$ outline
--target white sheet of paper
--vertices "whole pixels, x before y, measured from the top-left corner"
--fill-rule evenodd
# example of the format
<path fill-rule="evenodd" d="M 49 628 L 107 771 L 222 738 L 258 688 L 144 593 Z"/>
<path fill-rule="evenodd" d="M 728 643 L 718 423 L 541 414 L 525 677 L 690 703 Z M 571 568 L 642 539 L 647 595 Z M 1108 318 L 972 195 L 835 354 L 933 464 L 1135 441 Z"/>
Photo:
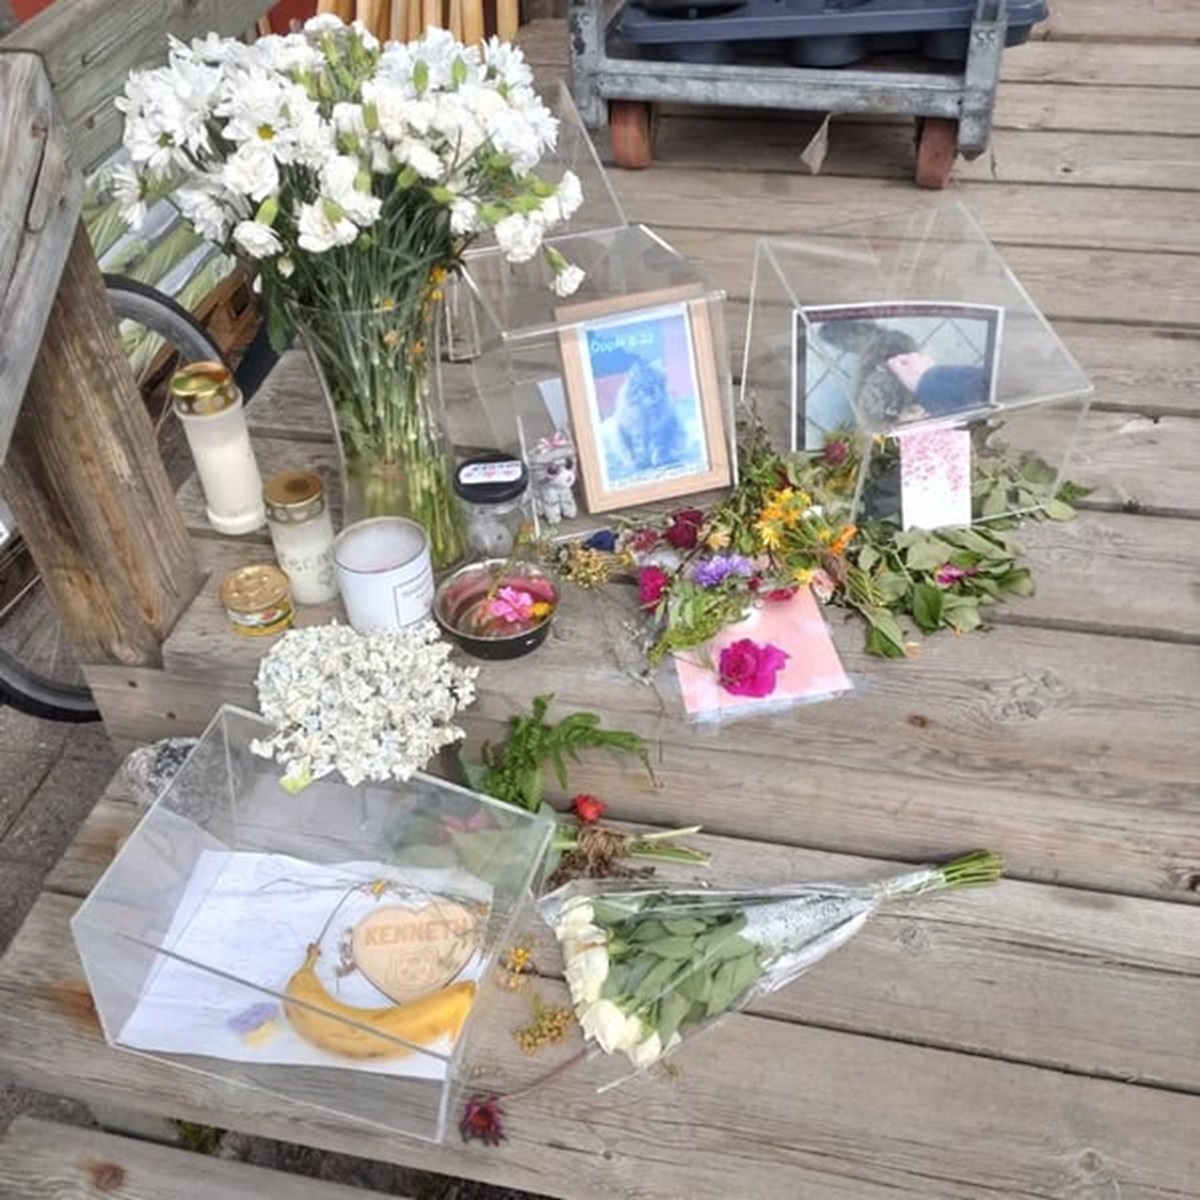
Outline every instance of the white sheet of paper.
<path fill-rule="evenodd" d="M 898 435 L 900 453 L 902 525 L 904 529 L 934 529 L 947 526 L 963 526 L 971 524 L 971 451 L 970 432 L 966 429 L 935 429 Z"/>
<path fill-rule="evenodd" d="M 448 1066 L 444 1058 L 454 1048 L 449 1038 L 428 1047 L 431 1053 L 378 1062 L 350 1060 L 308 1044 L 291 1029 L 276 994 L 282 993 L 292 973 L 303 964 L 308 944 L 316 938 L 349 888 L 376 880 L 391 880 L 415 893 L 453 896 L 488 903 L 490 891 L 475 878 L 461 871 L 405 870 L 373 861 L 320 866 L 282 855 L 206 850 L 200 856 L 174 914 L 160 953 L 138 1003 L 118 1037 L 120 1044 L 144 1050 L 209 1056 L 241 1062 L 333 1067 L 428 1079 L 445 1078 Z M 377 898 L 357 893 L 339 912 L 323 942 L 317 973 L 331 993 L 349 1004 L 378 1008 L 389 1002 L 357 972 L 338 979 L 338 935 L 374 904 L 399 903 L 394 893 Z M 483 967 L 478 951 L 457 978 L 478 980 Z"/>

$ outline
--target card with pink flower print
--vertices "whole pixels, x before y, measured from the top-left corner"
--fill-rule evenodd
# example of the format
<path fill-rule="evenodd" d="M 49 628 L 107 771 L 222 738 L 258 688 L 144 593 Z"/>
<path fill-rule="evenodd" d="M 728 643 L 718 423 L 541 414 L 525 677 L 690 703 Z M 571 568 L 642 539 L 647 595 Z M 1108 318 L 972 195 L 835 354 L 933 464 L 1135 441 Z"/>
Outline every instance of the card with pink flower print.
<path fill-rule="evenodd" d="M 852 688 L 816 598 L 807 586 L 784 599 L 765 600 L 744 620 L 725 628 L 705 645 L 674 655 L 685 710 L 690 717 L 705 720 L 722 720 L 772 709 L 832 698 Z"/>
<path fill-rule="evenodd" d="M 942 428 L 905 433 L 897 437 L 900 447 L 901 499 L 903 529 L 931 529 L 971 525 L 971 436 L 969 430 L 961 428 Z"/>

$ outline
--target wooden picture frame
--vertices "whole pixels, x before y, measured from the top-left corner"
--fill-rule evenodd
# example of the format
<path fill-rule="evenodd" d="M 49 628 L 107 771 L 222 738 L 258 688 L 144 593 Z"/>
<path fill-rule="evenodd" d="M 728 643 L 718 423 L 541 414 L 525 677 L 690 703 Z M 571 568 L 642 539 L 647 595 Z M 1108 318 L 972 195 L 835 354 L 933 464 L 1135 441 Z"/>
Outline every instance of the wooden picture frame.
<path fill-rule="evenodd" d="M 587 509 L 594 513 L 655 502 L 728 486 L 731 482 L 731 465 L 708 298 L 695 285 L 641 293 L 557 309 L 564 390 L 578 457 L 578 471 Z"/>

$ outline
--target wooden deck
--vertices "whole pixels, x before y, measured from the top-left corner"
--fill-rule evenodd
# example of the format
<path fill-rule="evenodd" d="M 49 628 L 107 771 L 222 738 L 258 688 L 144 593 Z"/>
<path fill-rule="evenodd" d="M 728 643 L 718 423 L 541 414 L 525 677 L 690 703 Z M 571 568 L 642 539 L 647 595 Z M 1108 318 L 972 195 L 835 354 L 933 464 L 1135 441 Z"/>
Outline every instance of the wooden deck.
<path fill-rule="evenodd" d="M 542 690 L 563 706 L 595 708 L 653 740 L 660 787 L 606 759 L 588 760 L 575 782 L 609 801 L 614 817 L 653 824 L 704 823 L 719 883 L 858 877 L 984 845 L 1005 853 L 1011 876 L 995 890 L 931 900 L 881 919 L 802 980 L 682 1050 L 677 1078 L 654 1074 L 598 1097 L 576 1072 L 511 1105 L 505 1147 L 426 1146 L 290 1110 L 284 1103 L 105 1047 L 70 942 L 67 921 L 136 819 L 128 798 L 111 789 L 50 881 L 0 970 L 0 1066 L 34 1087 L 573 1198 L 875 1200 L 1035 1196 L 1107 1200 L 1200 1195 L 1200 502 L 1200 53 L 1194 0 L 1057 0 L 1035 43 L 1008 51 L 991 149 L 941 195 L 913 189 L 911 125 L 836 120 L 823 174 L 808 176 L 797 159 L 816 120 L 725 112 L 665 114 L 654 169 L 613 175 L 631 219 L 649 223 L 728 290 L 730 337 L 740 346 L 755 238 L 958 199 L 968 206 L 1097 386 L 1075 479 L 1094 487 L 1077 522 L 1026 530 L 1039 593 L 1002 609 L 991 634 L 930 639 L 917 659 L 896 664 L 865 658 L 855 623 L 834 632 L 859 689 L 849 698 L 708 735 L 626 676 L 620 605 L 572 595 L 553 641 L 517 668 L 486 665 L 467 724 L 476 743 Z M 194 492 L 181 497 L 209 583 L 164 648 L 164 670 L 92 669 L 113 732 L 142 737 L 198 730 L 219 702 L 250 703 L 258 644 L 235 639 L 222 621 L 214 592 L 223 570 L 265 549 L 208 536 Z M 265 467 L 333 458 L 314 418 L 315 386 L 302 358 L 287 358 L 251 410 Z M 563 61 L 563 25 L 538 21 L 525 38 L 543 76 Z M 504 1034 L 518 1010 L 492 1013 L 496 1064 L 519 1078 L 539 1074 Z"/>

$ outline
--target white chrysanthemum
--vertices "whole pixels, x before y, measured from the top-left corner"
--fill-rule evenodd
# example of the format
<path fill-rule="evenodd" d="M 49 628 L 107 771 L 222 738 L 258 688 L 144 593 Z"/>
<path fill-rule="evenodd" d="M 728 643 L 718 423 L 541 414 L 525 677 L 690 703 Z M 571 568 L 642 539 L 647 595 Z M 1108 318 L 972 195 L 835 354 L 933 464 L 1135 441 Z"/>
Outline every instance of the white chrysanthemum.
<path fill-rule="evenodd" d="M 503 83 L 508 89 L 533 86 L 533 74 L 520 49 L 510 43 L 502 41 L 494 34 L 483 46 L 483 62 L 487 77 Z"/>
<path fill-rule="evenodd" d="M 148 211 L 143 180 L 132 166 L 122 162 L 112 168 L 109 176 L 113 194 L 120 206 L 122 219 L 131 230 L 138 231 L 145 223 Z"/>
<path fill-rule="evenodd" d="M 317 70 L 324 65 L 324 54 L 303 34 L 276 35 L 272 34 L 257 39 L 253 45 L 257 63 L 271 70 L 288 73 Z"/>
<path fill-rule="evenodd" d="M 181 213 L 205 239 L 218 243 L 224 242 L 237 216 L 248 216 L 249 205 L 244 205 L 243 212 L 232 211 L 223 201 L 228 197 L 198 180 L 196 185 L 178 189 L 174 195 L 175 202 Z"/>
<path fill-rule="evenodd" d="M 289 631 L 261 662 L 257 682 L 260 710 L 277 732 L 253 745 L 256 752 L 287 764 L 286 781 L 299 786 L 337 770 L 352 786 L 367 780 L 408 779 L 445 746 L 463 738 L 463 731 L 452 723 L 454 715 L 474 699 L 477 668 L 462 668 L 450 661 L 450 648 L 430 621 L 409 629 L 360 635 L 347 626 L 329 625 Z"/>
<path fill-rule="evenodd" d="M 314 253 L 322 253 L 336 246 L 349 244 L 358 237 L 358 226 L 341 214 L 335 203 L 327 198 L 323 198 L 314 203 L 302 204 L 299 209 L 297 224 L 299 235 L 298 241 L 301 248 Z"/>
<path fill-rule="evenodd" d="M 534 257 L 541 245 L 543 233 L 543 227 L 536 217 L 522 214 L 514 214 L 502 219 L 495 227 L 496 239 L 504 255 L 510 262 L 519 263 L 528 261 Z"/>
<path fill-rule="evenodd" d="M 268 226 L 253 220 L 243 220 L 234 227 L 232 235 L 235 243 L 244 253 L 256 259 L 273 256 L 281 251 L 282 245 L 275 231 Z"/>

